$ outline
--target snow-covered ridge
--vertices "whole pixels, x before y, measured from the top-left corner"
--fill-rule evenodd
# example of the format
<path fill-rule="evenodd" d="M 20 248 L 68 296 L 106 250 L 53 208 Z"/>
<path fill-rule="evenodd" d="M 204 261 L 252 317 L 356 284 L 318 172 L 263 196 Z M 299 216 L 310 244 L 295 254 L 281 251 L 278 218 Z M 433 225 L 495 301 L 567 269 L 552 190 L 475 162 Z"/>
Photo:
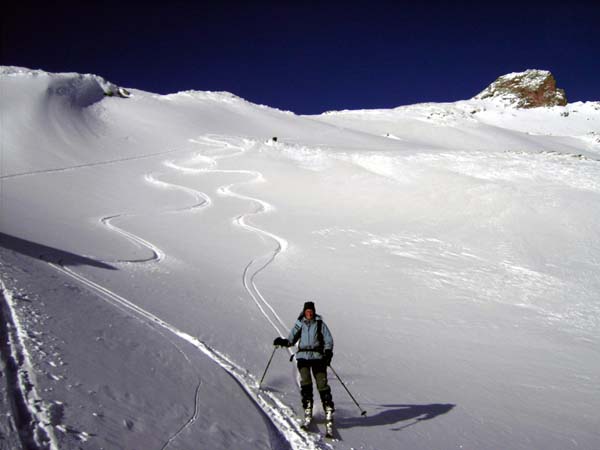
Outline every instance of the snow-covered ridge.
<path fill-rule="evenodd" d="M 282 110 L 266 105 L 253 103 L 227 91 L 212 91 L 190 90 L 186 90 L 170 94 L 162 95 L 156 94 L 155 97 L 160 100 L 187 100 L 210 101 L 233 105 L 248 106 L 256 107 L 275 111 L 293 116 L 295 114 L 290 111 Z"/>
<path fill-rule="evenodd" d="M 84 95 L 80 89 L 81 85 L 87 85 L 87 91 L 94 90 L 98 94 L 102 91 L 103 96 L 130 97 L 131 93 L 127 89 L 120 87 L 98 75 L 90 74 L 82 74 L 74 72 L 67 72 L 53 73 L 38 69 L 32 69 L 15 66 L 0 66 L 0 77 L 18 77 L 47 78 L 49 83 L 48 93 L 62 96 L 75 94 L 80 97 Z M 153 94 L 154 99 L 171 101 L 180 100 L 188 100 L 209 101 L 232 105 L 256 107 L 275 111 L 294 116 L 294 112 L 282 110 L 265 105 L 253 103 L 227 91 L 215 91 L 187 90 L 164 95 Z M 101 99 L 97 94 L 95 98 Z M 87 102 L 83 101 L 85 107 Z"/>
<path fill-rule="evenodd" d="M 0 75 L 13 76 L 23 75 L 36 76 L 45 75 L 49 75 L 49 73 L 40 69 L 32 69 L 16 66 L 0 66 Z"/>
<path fill-rule="evenodd" d="M 353 117 L 359 117 L 370 120 L 390 119 L 404 117 L 418 119 L 430 119 L 436 116 L 453 116 L 467 119 L 476 117 L 476 114 L 483 112 L 492 112 L 505 115 L 513 115 L 520 114 L 524 117 L 534 118 L 537 113 L 552 112 L 556 115 L 561 115 L 566 118 L 571 113 L 600 114 L 600 101 L 594 101 L 576 102 L 565 105 L 558 105 L 535 109 L 516 110 L 512 105 L 497 99 L 488 98 L 484 99 L 478 98 L 453 102 L 429 102 L 410 105 L 405 105 L 389 109 L 371 109 L 328 111 L 318 117 L 334 117 L 338 116 Z"/>
<path fill-rule="evenodd" d="M 413 141 L 431 149 L 451 147 L 460 151 L 466 148 L 479 150 L 484 149 L 497 151 L 531 149 L 535 152 L 545 150 L 578 154 L 582 150 L 590 152 L 585 155 L 596 159 L 600 151 L 600 102 L 594 101 L 567 103 L 560 100 L 560 90 L 555 89 L 555 81 L 549 71 L 531 71 L 508 74 L 500 78 L 474 98 L 454 102 L 438 103 L 423 103 L 387 109 L 346 110 L 328 112 L 316 117 L 324 122 L 347 128 L 356 129 L 405 143 Z M 533 141 L 530 136 L 551 137 L 540 147 L 532 148 Z M 535 107 L 540 102 L 546 106 Z"/>
<path fill-rule="evenodd" d="M 471 115 L 483 111 L 492 110 L 505 113 L 512 114 L 518 109 L 536 108 L 541 107 L 563 113 L 577 112 L 583 108 L 588 108 L 592 111 L 600 111 L 600 102 L 596 101 L 579 102 L 568 104 L 564 90 L 556 88 L 556 81 L 549 71 L 532 69 L 522 72 L 514 72 L 501 76 L 473 98 L 454 102 L 444 102 L 436 103 L 428 102 L 411 105 L 404 105 L 390 109 L 374 109 L 327 111 L 320 116 L 346 116 L 359 115 L 366 119 L 379 119 L 383 116 L 414 115 L 418 118 L 443 114 L 460 115 L 467 118 Z"/>
<path fill-rule="evenodd" d="M 170 94 L 162 95 L 156 94 L 157 98 L 168 100 L 172 100 L 182 98 L 186 98 L 202 100 L 208 100 L 221 101 L 231 103 L 237 103 L 246 102 L 244 99 L 228 91 L 212 91 L 190 90 L 186 90 Z"/>
<path fill-rule="evenodd" d="M 404 106 L 392 109 L 379 109 L 330 112 L 316 117 L 325 122 L 348 128 L 356 129 L 403 142 L 431 143 L 431 148 L 452 146 L 457 149 L 472 148 L 479 149 L 486 148 L 498 151 L 528 148 L 533 143 L 529 136 L 557 137 L 575 139 L 580 143 L 575 145 L 591 151 L 595 158 L 600 151 L 598 136 L 600 132 L 600 102 L 578 102 L 560 106 L 524 109 L 514 107 L 496 98 L 462 100 L 452 103 L 426 103 Z M 575 153 L 579 150 L 568 150 L 565 142 L 544 143 L 555 152 Z"/>
<path fill-rule="evenodd" d="M 91 74 L 81 74 L 73 72 L 59 73 L 51 73 L 41 70 L 37 70 L 14 66 L 0 66 L 0 76 L 17 77 L 21 76 L 40 77 L 49 77 L 48 95 L 66 96 L 71 97 L 72 101 L 77 104 L 82 106 L 86 106 L 100 100 L 105 96 L 115 96 L 125 98 L 130 97 L 130 92 L 126 89 L 118 86 L 97 75 Z"/>

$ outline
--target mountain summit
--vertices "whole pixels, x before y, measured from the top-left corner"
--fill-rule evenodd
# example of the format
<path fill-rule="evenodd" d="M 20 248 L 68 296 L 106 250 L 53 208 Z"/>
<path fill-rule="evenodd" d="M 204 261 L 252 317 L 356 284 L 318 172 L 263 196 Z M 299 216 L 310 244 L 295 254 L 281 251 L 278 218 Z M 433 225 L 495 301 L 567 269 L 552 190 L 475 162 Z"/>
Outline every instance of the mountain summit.
<path fill-rule="evenodd" d="M 567 98 L 564 90 L 556 87 L 556 81 L 553 75 L 549 71 L 541 70 L 528 70 L 524 72 L 511 73 L 501 76 L 475 97 L 475 99 L 497 98 L 518 108 L 532 108 L 548 106 L 563 106 L 567 105 Z"/>

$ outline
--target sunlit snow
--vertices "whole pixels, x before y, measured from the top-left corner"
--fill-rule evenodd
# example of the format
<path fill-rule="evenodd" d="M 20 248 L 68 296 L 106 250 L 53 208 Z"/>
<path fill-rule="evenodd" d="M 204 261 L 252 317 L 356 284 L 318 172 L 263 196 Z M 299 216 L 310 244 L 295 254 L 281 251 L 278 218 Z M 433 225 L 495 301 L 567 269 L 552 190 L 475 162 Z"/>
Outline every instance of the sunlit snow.
<path fill-rule="evenodd" d="M 18 367 L 5 366 L 0 408 L 13 422 L 0 425 L 10 448 L 87 449 L 265 449 L 436 449 L 593 449 L 600 443 L 597 421 L 600 399 L 600 102 L 520 110 L 491 99 L 404 106 L 389 110 L 339 111 L 316 116 L 301 116 L 248 102 L 229 93 L 191 91 L 163 96 L 128 88 L 124 91 L 99 76 L 0 68 L 2 150 L 0 172 L 0 277 L 4 297 L 2 351 L 11 353 Z M 300 402 L 295 367 L 285 349 L 277 350 L 262 386 L 258 386 L 277 336 L 285 336 L 306 300 L 314 300 L 335 338 L 333 367 L 366 411 L 365 418 L 333 374 L 329 375 L 336 405 L 336 441 L 328 441 L 299 427 Z M 323 413 L 317 405 L 317 427 L 323 431 Z"/>

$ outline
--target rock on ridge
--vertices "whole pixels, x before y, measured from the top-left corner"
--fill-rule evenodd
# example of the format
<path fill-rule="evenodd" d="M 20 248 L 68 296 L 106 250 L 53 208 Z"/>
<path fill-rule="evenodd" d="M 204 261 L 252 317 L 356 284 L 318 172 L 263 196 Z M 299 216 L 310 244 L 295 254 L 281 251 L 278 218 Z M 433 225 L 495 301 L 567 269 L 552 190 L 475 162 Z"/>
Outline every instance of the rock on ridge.
<path fill-rule="evenodd" d="M 528 70 L 524 72 L 511 73 L 501 76 L 480 93 L 473 98 L 480 99 L 496 98 L 506 103 L 518 108 L 529 108 L 555 106 L 563 106 L 567 105 L 567 98 L 564 90 L 556 87 L 556 81 L 552 74 L 548 71 L 542 70 Z"/>

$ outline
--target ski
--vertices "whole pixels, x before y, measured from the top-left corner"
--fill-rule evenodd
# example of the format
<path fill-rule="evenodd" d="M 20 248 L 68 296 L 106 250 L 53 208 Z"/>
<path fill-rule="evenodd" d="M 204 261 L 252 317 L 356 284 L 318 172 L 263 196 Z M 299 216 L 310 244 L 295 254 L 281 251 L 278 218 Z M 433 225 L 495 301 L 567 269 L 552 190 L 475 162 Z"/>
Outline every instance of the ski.
<path fill-rule="evenodd" d="M 324 433 L 319 430 L 317 426 L 310 424 L 312 425 L 307 428 L 301 425 L 301 429 L 307 433 L 311 435 L 313 435 L 331 442 L 336 442 L 340 441 L 339 437 L 336 437 L 333 431 L 333 429 L 331 433 L 326 432 Z"/>
<path fill-rule="evenodd" d="M 305 410 L 305 414 L 300 423 L 300 428 L 304 431 L 313 435 L 319 436 L 322 438 L 332 441 L 337 441 L 339 440 L 334 434 L 333 418 L 330 415 L 326 414 L 325 427 L 325 433 L 322 432 L 314 421 L 312 414 L 312 410 Z"/>

